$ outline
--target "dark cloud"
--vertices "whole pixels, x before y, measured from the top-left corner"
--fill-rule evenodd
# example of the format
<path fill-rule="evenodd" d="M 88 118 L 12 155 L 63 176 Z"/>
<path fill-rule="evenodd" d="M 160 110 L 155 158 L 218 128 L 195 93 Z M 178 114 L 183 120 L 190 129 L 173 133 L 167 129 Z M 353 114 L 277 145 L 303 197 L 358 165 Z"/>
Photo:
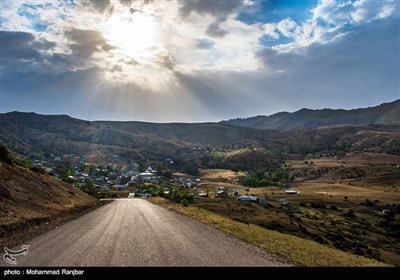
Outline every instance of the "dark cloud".
<path fill-rule="evenodd" d="M 133 3 L 148 4 L 154 1 L 152 0 L 119 0 L 120 3 L 125 6 L 131 6 L 132 2 Z"/>
<path fill-rule="evenodd" d="M 111 45 L 108 43 L 104 43 L 101 48 L 103 50 L 107 52 L 111 50 L 116 48 L 116 47 Z"/>
<path fill-rule="evenodd" d="M 205 32 L 208 36 L 220 38 L 225 36 L 228 32 L 220 27 L 221 23 L 226 20 L 227 16 L 231 13 L 240 8 L 243 7 L 243 0 L 233 0 L 229 1 L 209 0 L 205 1 L 199 0 L 193 0 L 189 1 L 180 1 L 181 5 L 179 12 L 182 19 L 186 18 L 193 12 L 202 15 L 210 14 L 216 17 L 215 21 L 209 25 Z"/>
<path fill-rule="evenodd" d="M 126 6 L 130 6 L 131 5 L 133 1 L 131 0 L 121 0 L 119 1 L 122 5 Z"/>
<path fill-rule="evenodd" d="M 124 62 L 125 64 L 135 66 L 140 65 L 140 63 L 134 59 L 132 58 Z"/>
<path fill-rule="evenodd" d="M 90 0 L 90 5 L 98 11 L 102 13 L 106 11 L 109 7 L 111 10 L 111 4 L 110 0 Z"/>
<path fill-rule="evenodd" d="M 162 58 L 161 65 L 168 69 L 172 71 L 174 71 L 175 63 L 174 64 L 172 55 L 167 55 Z"/>
<path fill-rule="evenodd" d="M 219 20 L 216 21 L 209 25 L 205 32 L 208 36 L 213 37 L 221 38 L 225 36 L 228 32 L 220 27 L 221 21 L 217 21 Z"/>
<path fill-rule="evenodd" d="M 201 15 L 208 14 L 213 15 L 219 17 L 223 17 L 238 8 L 242 6 L 243 2 L 242 0 L 232 0 L 228 1 L 224 0 L 209 0 L 205 1 L 201 0 L 184 0 L 179 2 L 183 5 L 180 8 L 180 14 L 182 18 L 187 18 L 193 11 Z"/>
<path fill-rule="evenodd" d="M 6 77 L 18 72 L 27 72 L 34 68 L 43 70 L 44 64 L 50 64 L 61 57 L 57 54 L 51 54 L 47 52 L 55 47 L 54 43 L 41 39 L 37 39 L 33 34 L 25 32 L 16 32 L 0 31 L 1 67 L 1 73 Z"/>
<path fill-rule="evenodd" d="M 94 53 L 102 50 L 107 51 L 113 48 L 106 40 L 100 32 L 91 30 L 73 29 L 72 30 L 65 32 L 66 37 L 72 41 L 73 43 L 70 44 L 70 47 L 74 54 L 78 56 L 90 58 Z"/>
<path fill-rule="evenodd" d="M 33 34 L 24 32 L 14 32 L 0 31 L 0 41 L 2 54 L 1 57 L 3 59 L 39 59 L 40 55 L 37 49 L 33 46 L 36 42 Z"/>
<path fill-rule="evenodd" d="M 121 65 L 114 65 L 112 69 L 111 68 L 110 72 L 122 72 L 122 70 L 123 70 Z"/>

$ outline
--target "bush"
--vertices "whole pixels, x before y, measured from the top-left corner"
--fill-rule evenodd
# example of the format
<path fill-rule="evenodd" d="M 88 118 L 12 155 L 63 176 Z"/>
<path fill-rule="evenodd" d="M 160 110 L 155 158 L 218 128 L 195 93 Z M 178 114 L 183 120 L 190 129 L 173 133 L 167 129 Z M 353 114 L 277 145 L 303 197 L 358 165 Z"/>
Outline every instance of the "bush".
<path fill-rule="evenodd" d="M 2 161 L 8 164 L 12 164 L 13 163 L 13 159 L 12 156 L 9 151 L 4 145 L 0 145 L 0 161 Z"/>
<path fill-rule="evenodd" d="M 190 203 L 185 199 L 181 201 L 181 203 L 184 207 L 188 207 L 188 203 Z"/>
<path fill-rule="evenodd" d="M 30 168 L 31 171 L 42 174 L 45 174 L 45 170 L 43 168 L 36 166 L 34 166 Z"/>
<path fill-rule="evenodd" d="M 367 206 L 374 206 L 374 203 L 368 199 L 366 199 L 364 205 Z"/>
<path fill-rule="evenodd" d="M 345 217 L 351 217 L 351 218 L 355 217 L 354 211 L 353 209 L 349 209 L 342 215 Z"/>
<path fill-rule="evenodd" d="M 309 205 L 313 208 L 326 209 L 326 205 L 325 205 L 321 203 L 315 203 L 313 202 Z"/>
<path fill-rule="evenodd" d="M 307 205 L 305 202 L 301 202 L 300 201 L 299 206 L 304 207 L 308 206 Z"/>
<path fill-rule="evenodd" d="M 332 205 L 331 204 L 330 209 L 335 211 L 338 210 L 338 207 L 334 205 Z"/>
<path fill-rule="evenodd" d="M 187 164 L 186 162 L 182 169 L 182 172 L 193 176 L 198 176 L 200 173 L 198 168 L 195 164 L 188 162 Z"/>

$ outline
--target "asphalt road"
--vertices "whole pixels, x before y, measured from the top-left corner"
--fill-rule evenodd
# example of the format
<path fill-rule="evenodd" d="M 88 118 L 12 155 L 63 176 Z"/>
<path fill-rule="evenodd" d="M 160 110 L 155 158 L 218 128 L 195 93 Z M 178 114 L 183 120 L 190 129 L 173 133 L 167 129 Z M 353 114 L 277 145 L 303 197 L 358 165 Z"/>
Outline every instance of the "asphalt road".
<path fill-rule="evenodd" d="M 115 201 L 62 226 L 25 243 L 29 245 L 29 253 L 25 256 L 16 256 L 18 266 L 287 266 L 287 263 L 282 263 L 259 248 L 252 246 L 192 219 L 151 203 L 143 199 L 123 199 Z M 6 265 L 5 261 L 1 259 L 1 266 Z M 21 246 L 15 248 L 21 249 Z"/>

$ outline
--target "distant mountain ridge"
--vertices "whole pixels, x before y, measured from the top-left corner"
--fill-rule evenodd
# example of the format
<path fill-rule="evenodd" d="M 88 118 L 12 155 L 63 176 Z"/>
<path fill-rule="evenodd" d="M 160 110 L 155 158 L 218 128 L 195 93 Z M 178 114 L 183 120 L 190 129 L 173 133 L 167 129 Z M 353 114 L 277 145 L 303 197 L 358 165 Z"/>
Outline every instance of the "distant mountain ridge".
<path fill-rule="evenodd" d="M 111 162 L 121 165 L 139 162 L 160 162 L 169 157 L 176 157 L 199 164 L 211 160 L 212 164 L 219 162 L 227 163 L 225 158 L 214 155 L 212 151 L 232 151 L 239 150 L 247 152 L 235 153 L 228 157 L 230 166 L 236 165 L 246 169 L 267 164 L 271 165 L 284 154 L 294 154 L 319 151 L 333 148 L 339 151 L 370 151 L 400 154 L 400 100 L 395 102 L 371 108 L 346 111 L 342 110 L 313 110 L 303 109 L 294 113 L 279 113 L 269 117 L 258 117 L 234 121 L 218 123 L 152 123 L 129 121 L 122 122 L 114 121 L 89 121 L 73 118 L 66 115 L 42 115 L 34 113 L 13 112 L 0 114 L 0 144 L 4 144 L 12 151 L 20 155 L 37 155 L 48 158 L 52 156 L 73 155 L 85 156 L 97 164 L 107 164 Z M 266 124 L 275 129 L 264 129 Z M 257 152 L 259 148 L 266 152 Z M 352 123 L 342 125 L 346 121 Z"/>
<path fill-rule="evenodd" d="M 324 126 L 343 125 L 359 125 L 380 124 L 385 125 L 400 124 L 400 99 L 389 103 L 386 103 L 373 107 L 349 110 L 337 109 L 329 109 L 313 110 L 304 108 L 298 111 L 292 113 L 284 112 L 277 113 L 269 116 L 258 116 L 242 119 L 232 119 L 227 121 L 223 121 L 220 123 L 232 126 L 262 129 L 272 129 L 282 131 L 301 128 L 307 128 Z"/>

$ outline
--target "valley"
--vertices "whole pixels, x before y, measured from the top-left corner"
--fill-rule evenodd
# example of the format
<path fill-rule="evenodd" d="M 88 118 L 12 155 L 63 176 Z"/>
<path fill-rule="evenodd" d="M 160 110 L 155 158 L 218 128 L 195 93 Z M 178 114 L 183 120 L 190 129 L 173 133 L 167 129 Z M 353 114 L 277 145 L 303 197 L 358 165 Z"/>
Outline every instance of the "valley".
<path fill-rule="evenodd" d="M 155 203 L 167 204 L 205 212 L 246 225 L 252 225 L 281 234 L 287 234 L 311 241 L 352 254 L 359 255 L 396 266 L 400 263 L 399 235 L 400 231 L 400 125 L 397 121 L 397 116 L 392 110 L 389 117 L 380 117 L 378 122 L 363 124 L 340 123 L 327 126 L 309 126 L 288 130 L 275 130 L 236 126 L 226 123 L 202 123 L 198 124 L 85 121 L 62 115 L 52 116 L 14 112 L 0 115 L 0 142 L 13 152 L 20 167 L 29 169 L 31 176 L 39 176 L 51 186 L 55 180 L 79 192 L 83 191 L 98 199 L 111 199 L 126 198 L 132 194 L 136 197 L 148 198 Z M 16 190 L 14 185 L 23 184 L 17 180 L 15 184 L 4 185 L 12 195 L 3 197 L 5 207 L 13 201 L 22 211 L 8 210 L 17 221 L 26 219 L 24 209 L 36 207 L 25 202 L 15 203 Z M 0 180 L 13 179 L 4 165 Z M 56 207 L 49 204 L 47 212 L 56 213 Z M 285 256 L 284 252 L 278 250 L 278 255 Z M 7 220 L 11 227 L 19 228 Z M 364 109 L 377 112 L 379 109 Z M 334 112 L 330 119 L 335 119 Z"/>

